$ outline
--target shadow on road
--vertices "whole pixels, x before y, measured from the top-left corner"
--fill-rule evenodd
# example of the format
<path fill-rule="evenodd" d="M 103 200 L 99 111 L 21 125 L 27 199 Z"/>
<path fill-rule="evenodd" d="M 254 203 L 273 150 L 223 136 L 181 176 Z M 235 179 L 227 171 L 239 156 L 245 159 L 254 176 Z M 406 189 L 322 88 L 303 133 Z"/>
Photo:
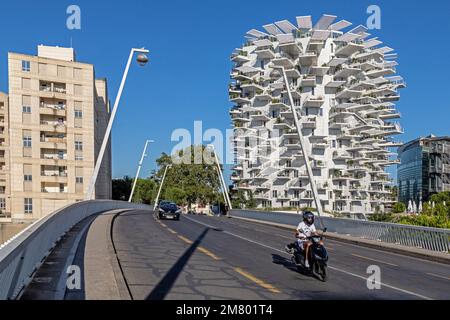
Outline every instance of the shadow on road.
<path fill-rule="evenodd" d="M 312 275 L 308 272 L 301 269 L 298 269 L 296 265 L 289 259 L 284 257 L 277 254 L 272 254 L 272 259 L 273 263 L 284 266 L 287 269 L 294 272 L 299 273 L 306 276 L 310 276 Z"/>
<path fill-rule="evenodd" d="M 178 277 L 201 242 L 208 232 L 210 228 L 206 228 L 185 252 L 177 261 L 167 273 L 164 277 L 156 286 L 152 291 L 146 298 L 145 300 L 163 300 L 170 291 Z"/>

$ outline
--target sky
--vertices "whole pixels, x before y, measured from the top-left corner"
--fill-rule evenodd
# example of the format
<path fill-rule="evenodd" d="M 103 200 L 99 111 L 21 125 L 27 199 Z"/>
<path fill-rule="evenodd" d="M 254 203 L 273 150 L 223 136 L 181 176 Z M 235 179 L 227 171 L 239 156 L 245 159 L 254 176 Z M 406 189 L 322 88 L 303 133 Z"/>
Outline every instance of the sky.
<path fill-rule="evenodd" d="M 156 168 L 155 159 L 163 152 L 170 153 L 177 142 L 171 141 L 172 131 L 183 128 L 193 132 L 194 121 L 201 120 L 204 130 L 214 128 L 224 131 L 231 127 L 227 88 L 231 66 L 230 53 L 244 42 L 244 34 L 252 28 L 262 29 L 262 25 L 285 19 L 295 22 L 295 16 L 312 15 L 314 23 L 323 14 L 332 14 L 358 25 L 365 24 L 369 15 L 366 11 L 369 5 L 378 5 L 381 10 L 381 29 L 369 31 L 399 54 L 397 71 L 405 80 L 408 88 L 401 90 L 401 98 L 397 106 L 403 117 L 399 120 L 406 133 L 396 138 L 405 142 L 420 136 L 434 135 L 450 135 L 449 108 L 450 43 L 447 38 L 450 33 L 450 2 L 445 0 L 412 1 L 318 0 L 313 1 L 285 0 L 272 1 L 174 0 L 156 1 L 130 0 L 125 1 L 49 0 L 3 1 L 0 13 L 0 91 L 7 91 L 7 55 L 9 51 L 35 55 L 39 44 L 74 47 L 79 61 L 95 64 L 96 76 L 108 78 L 110 99 L 113 103 L 131 47 L 145 47 L 150 50 L 150 62 L 145 68 L 132 64 L 113 128 L 113 177 L 134 176 L 146 138 L 153 140 L 142 170 L 144 177 Z M 70 30 L 66 28 L 67 7 L 74 4 L 81 8 L 81 30 Z"/>

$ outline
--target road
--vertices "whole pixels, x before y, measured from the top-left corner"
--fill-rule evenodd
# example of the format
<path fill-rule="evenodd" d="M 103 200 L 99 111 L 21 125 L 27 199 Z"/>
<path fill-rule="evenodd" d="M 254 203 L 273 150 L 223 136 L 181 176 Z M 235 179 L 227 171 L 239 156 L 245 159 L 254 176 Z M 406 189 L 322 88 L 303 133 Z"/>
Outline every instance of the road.
<path fill-rule="evenodd" d="M 450 299 L 450 269 L 448 265 L 325 239 L 330 257 L 328 282 L 324 283 L 308 275 L 298 273 L 283 248 L 285 244 L 293 240 L 293 232 L 280 228 L 232 218 L 183 215 L 180 221 L 158 220 L 146 211 L 133 211 L 119 215 L 114 221 L 111 236 L 129 292 L 134 299 L 340 299 Z M 367 289 L 367 267 L 377 265 L 381 270 L 381 289 Z"/>

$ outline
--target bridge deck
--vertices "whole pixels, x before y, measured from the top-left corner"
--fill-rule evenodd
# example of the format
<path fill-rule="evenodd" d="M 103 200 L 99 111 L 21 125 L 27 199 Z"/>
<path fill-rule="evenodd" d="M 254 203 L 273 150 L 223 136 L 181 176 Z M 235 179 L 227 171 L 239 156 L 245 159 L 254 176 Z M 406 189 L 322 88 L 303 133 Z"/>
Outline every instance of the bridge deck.
<path fill-rule="evenodd" d="M 447 265 L 332 240 L 325 240 L 330 254 L 329 281 L 325 283 L 298 273 L 283 250 L 284 245 L 292 240 L 292 233 L 276 227 L 235 219 L 198 216 L 182 216 L 180 221 L 157 221 L 150 212 L 134 210 L 117 215 L 116 219 L 97 217 L 87 232 L 84 241 L 80 241 L 74 263 L 83 264 L 83 290 L 67 290 L 65 299 L 115 299 L 119 298 L 146 299 L 440 299 L 450 299 L 450 272 Z M 367 288 L 367 268 L 371 265 L 378 265 L 381 270 L 381 290 L 371 290 Z M 44 284 L 33 282 L 25 293 L 23 298 L 29 298 L 34 286 Z M 40 269 L 35 280 L 43 277 Z M 100 270 L 105 270 L 99 277 Z"/>

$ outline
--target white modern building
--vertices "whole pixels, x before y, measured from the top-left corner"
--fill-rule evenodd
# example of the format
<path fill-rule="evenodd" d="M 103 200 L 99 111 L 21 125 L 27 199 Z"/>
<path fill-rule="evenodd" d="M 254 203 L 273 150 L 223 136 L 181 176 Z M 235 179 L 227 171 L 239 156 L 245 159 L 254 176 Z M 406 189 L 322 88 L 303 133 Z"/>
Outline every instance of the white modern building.
<path fill-rule="evenodd" d="M 396 54 L 375 37 L 371 37 L 366 27 L 362 26 L 351 28 L 351 23 L 344 20 L 337 21 L 335 16 L 323 15 L 314 25 L 310 16 L 297 17 L 295 24 L 285 20 L 263 26 L 263 31 L 253 29 L 246 34 L 247 42 L 233 53 L 231 59 L 234 64 L 231 75 L 232 81 L 229 87 L 230 100 L 234 105 L 230 112 L 235 132 L 234 139 L 235 165 L 232 177 L 235 188 L 254 198 L 258 207 L 314 207 L 313 195 L 306 169 L 305 160 L 310 162 L 323 209 L 329 212 L 337 212 L 348 215 L 388 210 L 393 201 L 390 188 L 392 182 L 385 168 L 398 163 L 396 155 L 392 149 L 402 144 L 391 140 L 393 136 L 402 133 L 402 129 L 395 119 L 401 117 L 394 104 L 399 98 L 398 89 L 405 87 L 402 77 L 396 75 Z M 275 66 L 283 66 L 287 76 L 308 154 L 302 154 L 289 103 L 288 94 L 281 74 Z"/>

